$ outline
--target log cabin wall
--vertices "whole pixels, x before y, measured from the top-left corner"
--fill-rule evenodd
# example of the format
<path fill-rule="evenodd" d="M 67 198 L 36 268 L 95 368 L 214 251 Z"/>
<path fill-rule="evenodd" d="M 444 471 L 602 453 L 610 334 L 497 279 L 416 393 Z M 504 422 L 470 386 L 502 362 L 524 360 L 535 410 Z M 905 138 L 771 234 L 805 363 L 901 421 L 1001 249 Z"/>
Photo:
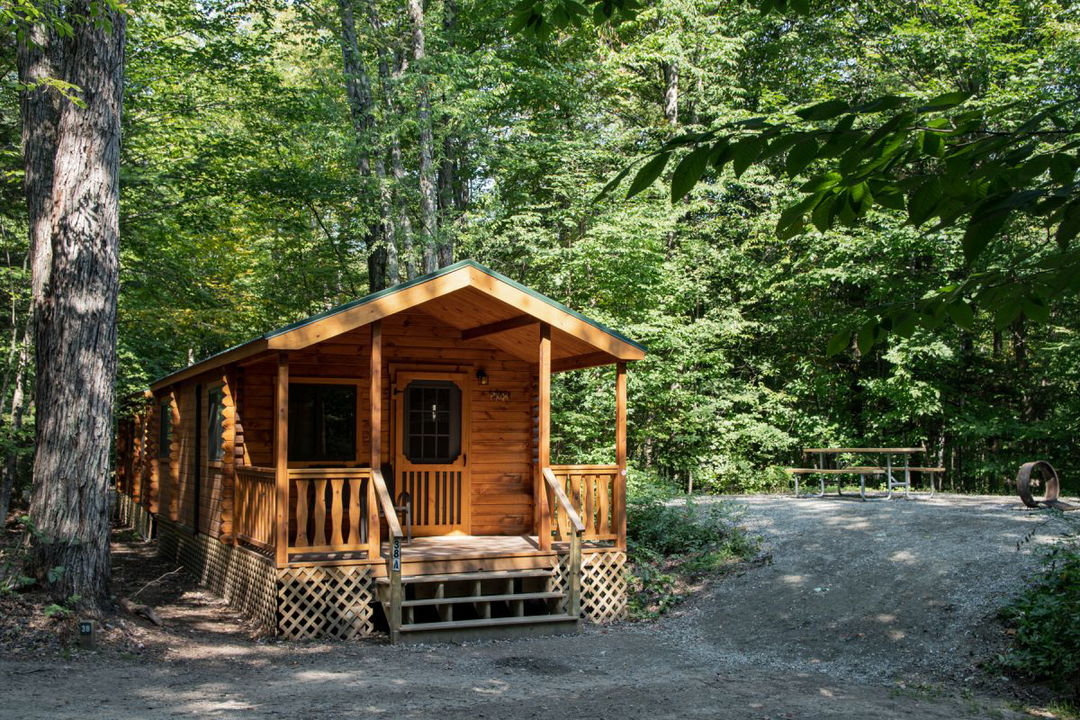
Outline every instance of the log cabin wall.
<path fill-rule="evenodd" d="M 160 414 L 156 401 L 151 401 L 147 408 L 144 426 L 144 438 L 143 447 L 144 457 L 143 470 L 140 477 L 139 498 L 140 504 L 152 512 L 156 508 L 160 508 L 159 498 L 160 494 L 159 480 L 160 476 L 158 445 Z"/>
<path fill-rule="evenodd" d="M 231 533 L 231 505 L 234 461 L 233 452 L 235 407 L 230 384 L 221 373 L 203 375 L 179 384 L 169 391 L 159 391 L 146 410 L 144 449 L 148 471 L 142 492 L 157 500 L 150 505 L 151 510 L 186 528 L 220 538 Z M 222 388 L 223 424 L 220 441 L 222 449 L 221 461 L 211 462 L 207 459 L 208 443 L 214 442 L 207 434 L 208 422 L 204 417 L 201 427 L 204 437 L 196 444 L 196 407 L 205 415 L 208 411 L 208 394 L 215 388 Z M 160 413 L 166 402 L 171 410 L 171 441 L 167 456 L 159 453 Z M 199 491 L 196 492 L 196 463 L 200 464 Z"/>
<path fill-rule="evenodd" d="M 460 331 L 417 309 L 385 318 L 382 323 L 384 368 L 383 455 L 379 464 L 392 462 L 394 451 L 392 373 L 399 369 L 441 369 L 463 371 L 470 380 L 463 392 L 471 392 L 471 446 L 467 451 L 471 481 L 472 535 L 513 535 L 533 532 L 532 470 L 533 440 L 532 396 L 536 367 L 480 340 L 461 341 Z M 370 351 L 370 329 L 364 326 L 289 355 L 289 378 L 333 378 L 367 380 Z M 266 361 L 244 367 L 239 419 L 243 426 L 245 451 L 252 465 L 273 467 L 273 392 L 275 361 Z M 370 463 L 370 423 L 365 410 L 370 406 L 367 382 L 359 383 L 358 464 Z M 476 370 L 483 368 L 490 381 L 482 387 L 473 380 Z"/>
<path fill-rule="evenodd" d="M 169 519 L 176 519 L 175 511 L 176 479 L 178 475 L 176 429 L 180 421 L 175 395 L 171 393 L 165 393 L 155 397 L 151 407 L 157 419 L 153 427 L 153 436 L 152 440 L 153 454 L 152 462 L 156 465 L 156 486 L 157 500 L 154 512 L 163 514 Z M 158 452 L 160 439 L 160 414 L 167 404 L 170 414 L 170 445 L 167 458 Z"/>

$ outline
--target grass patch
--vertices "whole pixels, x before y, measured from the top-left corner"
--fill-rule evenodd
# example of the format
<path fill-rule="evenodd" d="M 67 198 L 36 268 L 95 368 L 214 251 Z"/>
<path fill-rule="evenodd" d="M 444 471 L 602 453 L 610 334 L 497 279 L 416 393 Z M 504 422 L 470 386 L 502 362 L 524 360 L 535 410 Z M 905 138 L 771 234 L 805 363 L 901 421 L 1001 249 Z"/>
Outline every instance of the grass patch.
<path fill-rule="evenodd" d="M 639 620 L 656 618 L 705 585 L 709 580 L 754 557 L 760 545 L 759 539 L 750 535 L 741 524 L 741 507 L 729 502 L 717 502 L 701 508 L 688 499 L 685 505 L 675 506 L 666 504 L 656 496 L 635 498 L 627 507 L 627 540 L 631 577 L 630 600 L 630 618 Z"/>

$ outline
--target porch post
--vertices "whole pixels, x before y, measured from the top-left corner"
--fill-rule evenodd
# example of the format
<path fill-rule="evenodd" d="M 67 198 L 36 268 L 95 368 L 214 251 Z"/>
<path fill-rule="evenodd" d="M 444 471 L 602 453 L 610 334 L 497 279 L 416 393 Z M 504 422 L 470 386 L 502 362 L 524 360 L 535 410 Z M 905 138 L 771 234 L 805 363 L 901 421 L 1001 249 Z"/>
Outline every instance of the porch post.
<path fill-rule="evenodd" d="M 627 471 L 627 370 L 625 361 L 616 364 L 616 462 L 618 469 L 618 474 L 614 490 L 615 496 L 615 524 L 618 537 L 617 544 L 620 549 L 626 549 L 626 493 Z"/>
<path fill-rule="evenodd" d="M 370 409 L 370 434 L 371 468 L 376 469 L 381 466 L 382 452 L 382 343 L 381 320 L 376 320 L 370 324 L 371 332 L 370 379 L 369 405 Z"/>
<path fill-rule="evenodd" d="M 287 352 L 279 352 L 278 359 L 275 392 L 275 405 L 276 409 L 274 438 L 276 494 L 276 528 L 275 537 L 276 563 L 278 567 L 283 567 L 288 561 L 289 483 L 287 462 L 288 454 L 288 436 L 289 400 L 288 396 L 289 378 L 289 358 Z"/>
<path fill-rule="evenodd" d="M 548 323 L 540 323 L 540 332 L 538 370 L 538 439 L 537 450 L 538 464 L 534 486 L 534 502 L 536 506 L 537 531 L 540 548 L 544 550 L 550 549 L 552 542 L 550 525 L 551 521 L 550 510 L 543 470 L 550 465 L 550 398 L 551 376 L 551 329 Z"/>
<path fill-rule="evenodd" d="M 379 469 L 381 452 L 382 382 L 381 321 L 377 320 L 370 325 L 371 339 L 369 362 L 369 397 L 370 465 L 372 469 L 372 478 L 369 482 L 367 517 L 369 557 L 378 557 L 381 550 L 381 538 L 378 501 L 374 485 L 374 471 Z"/>

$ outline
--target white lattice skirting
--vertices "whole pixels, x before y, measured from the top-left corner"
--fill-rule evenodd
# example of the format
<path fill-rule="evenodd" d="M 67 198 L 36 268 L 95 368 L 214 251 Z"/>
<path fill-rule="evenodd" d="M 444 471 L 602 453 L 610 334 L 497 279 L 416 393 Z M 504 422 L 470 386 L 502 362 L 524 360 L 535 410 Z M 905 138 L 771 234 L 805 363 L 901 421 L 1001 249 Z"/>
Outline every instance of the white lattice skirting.
<path fill-rule="evenodd" d="M 369 566 L 313 567 L 287 568 L 278 572 L 278 629 L 284 636 L 294 639 L 331 638 L 345 640 L 370 636 L 374 633 L 373 606 L 375 599 L 375 583 L 374 576 Z"/>
<path fill-rule="evenodd" d="M 627 599 L 628 583 L 626 575 L 626 553 L 619 551 L 584 553 L 582 557 L 582 586 L 581 609 L 583 618 L 597 624 L 603 624 L 625 619 L 627 612 Z M 568 555 L 559 555 L 556 565 L 556 574 L 552 577 L 550 587 L 552 591 L 566 592 L 568 585 Z M 566 600 L 562 608 L 566 610 Z"/>

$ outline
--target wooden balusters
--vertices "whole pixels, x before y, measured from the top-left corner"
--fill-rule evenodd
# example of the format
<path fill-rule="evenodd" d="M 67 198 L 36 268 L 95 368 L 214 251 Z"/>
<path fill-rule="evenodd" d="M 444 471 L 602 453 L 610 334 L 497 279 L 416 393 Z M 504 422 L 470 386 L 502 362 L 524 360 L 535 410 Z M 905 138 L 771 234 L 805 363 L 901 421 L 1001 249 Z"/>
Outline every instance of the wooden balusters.
<path fill-rule="evenodd" d="M 365 526 L 370 527 L 371 519 L 369 515 L 374 504 L 370 491 L 371 470 L 364 468 L 293 468 L 288 471 L 295 505 L 296 531 L 289 544 L 289 552 L 348 552 L 366 550 L 370 553 L 378 552 L 378 543 L 372 548 L 370 535 L 364 532 Z M 377 531 L 377 515 L 375 525 Z"/>
<path fill-rule="evenodd" d="M 305 547 L 310 545 L 307 534 L 307 527 L 309 515 L 308 506 L 308 491 L 309 481 L 301 479 L 294 479 L 293 483 L 296 490 L 296 526 L 297 528 L 295 540 L 291 543 L 291 547 Z"/>
<path fill-rule="evenodd" d="M 236 468 L 236 494 L 238 502 L 236 537 L 240 541 L 262 550 L 272 550 L 274 546 L 275 532 L 274 518 L 276 511 L 274 502 L 275 494 L 275 469 L 241 465 Z"/>
<path fill-rule="evenodd" d="M 583 540 L 588 541 L 618 542 L 619 501 L 626 496 L 617 492 L 620 481 L 619 468 L 614 465 L 554 465 L 551 470 L 584 524 Z M 547 497 L 549 510 L 556 513 L 555 527 L 559 540 L 565 541 L 569 539 L 569 533 L 562 513 L 558 511 L 554 498 Z"/>
<path fill-rule="evenodd" d="M 332 497 L 331 506 L 331 525 L 332 529 L 331 544 L 340 546 L 344 544 L 343 529 L 343 501 L 342 488 L 345 481 L 343 478 L 333 478 L 330 480 Z"/>

